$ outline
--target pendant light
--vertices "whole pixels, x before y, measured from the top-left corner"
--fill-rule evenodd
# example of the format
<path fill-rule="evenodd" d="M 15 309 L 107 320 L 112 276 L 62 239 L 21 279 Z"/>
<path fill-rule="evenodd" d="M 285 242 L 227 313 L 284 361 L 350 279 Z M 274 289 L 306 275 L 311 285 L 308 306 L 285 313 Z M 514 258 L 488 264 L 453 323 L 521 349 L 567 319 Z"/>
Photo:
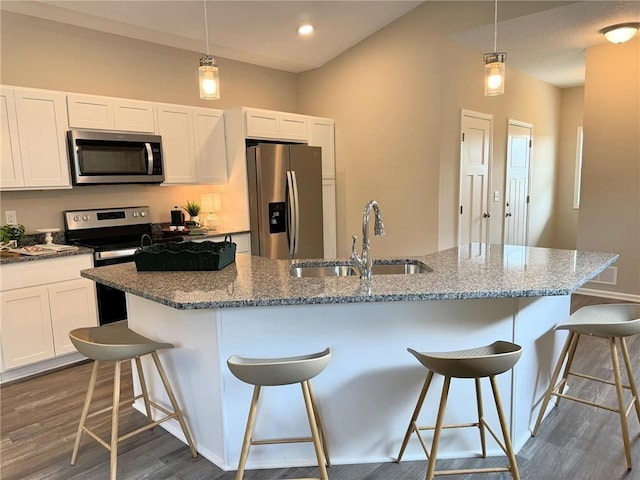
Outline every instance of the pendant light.
<path fill-rule="evenodd" d="M 209 53 L 209 40 L 207 14 L 207 1 L 203 0 L 204 20 L 205 28 L 206 54 L 203 54 L 200 59 L 199 74 L 199 82 L 200 98 L 207 100 L 215 100 L 220 98 L 220 89 L 218 68 L 215 59 Z"/>
<path fill-rule="evenodd" d="M 497 52 L 497 0 L 495 0 L 494 15 L 494 48 L 492 53 L 487 53 L 483 55 L 485 66 L 484 96 L 494 96 L 504 94 L 505 80 L 505 68 L 506 52 Z"/>

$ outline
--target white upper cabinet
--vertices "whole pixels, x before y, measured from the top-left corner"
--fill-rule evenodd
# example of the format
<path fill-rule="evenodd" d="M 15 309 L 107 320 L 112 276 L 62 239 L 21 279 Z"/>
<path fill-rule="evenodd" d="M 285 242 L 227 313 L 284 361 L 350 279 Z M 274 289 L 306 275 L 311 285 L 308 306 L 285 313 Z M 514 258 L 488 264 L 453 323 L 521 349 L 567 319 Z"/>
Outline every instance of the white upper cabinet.
<path fill-rule="evenodd" d="M 264 139 L 301 141 L 306 142 L 308 138 L 308 117 L 303 115 L 250 108 L 245 110 L 246 133 L 246 137 L 251 138 Z"/>
<path fill-rule="evenodd" d="M 67 105 L 69 120 L 69 124 L 71 128 L 154 133 L 155 129 L 153 103 L 127 99 L 76 94 L 68 94 L 67 99 Z"/>
<path fill-rule="evenodd" d="M 2 187 L 19 187 L 24 186 L 19 141 L 17 121 L 17 116 L 15 110 L 14 90 L 0 88 L 0 127 L 1 131 L 0 144 L 1 153 L 0 172 L 0 181 Z"/>
<path fill-rule="evenodd" d="M 195 183 L 210 184 L 227 184 L 227 168 L 223 112 L 219 110 L 184 106 L 163 104 L 157 106 L 157 116 L 158 134 L 162 136 L 163 159 L 165 174 L 165 184 L 191 184 Z"/>
<path fill-rule="evenodd" d="M 38 189 L 71 188 L 67 156 L 66 133 L 68 126 L 65 105 L 65 95 L 58 92 L 2 87 L 2 104 L 1 113 L 3 117 L 2 136 L 2 177 L 0 185 L 4 190 L 19 189 Z"/>
<path fill-rule="evenodd" d="M 310 127 L 309 132 L 309 139 L 308 144 L 311 146 L 318 146 L 322 148 L 322 169 L 323 179 L 335 178 L 335 145 L 334 120 L 325 118 L 315 117 L 309 117 L 309 123 Z"/>
<path fill-rule="evenodd" d="M 228 179 L 226 156 L 225 131 L 223 111 L 202 108 L 193 110 L 193 119 L 196 163 L 199 182 L 207 184 L 226 184 Z"/>
<path fill-rule="evenodd" d="M 197 183 L 197 175 L 194 146 L 193 125 L 190 108 L 176 105 L 157 105 L 157 117 L 158 133 L 162 138 L 163 161 L 164 167 L 165 183 Z"/>

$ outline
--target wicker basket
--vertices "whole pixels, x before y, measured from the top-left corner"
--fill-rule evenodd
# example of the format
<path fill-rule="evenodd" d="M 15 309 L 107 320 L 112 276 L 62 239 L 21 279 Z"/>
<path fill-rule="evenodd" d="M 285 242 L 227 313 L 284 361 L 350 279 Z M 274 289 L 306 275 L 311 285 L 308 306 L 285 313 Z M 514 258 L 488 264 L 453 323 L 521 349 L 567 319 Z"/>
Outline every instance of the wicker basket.
<path fill-rule="evenodd" d="M 134 259 L 137 271 L 196 271 L 219 270 L 235 261 L 236 244 L 231 241 L 231 235 L 226 235 L 224 241 L 220 242 L 205 241 L 201 242 L 194 242 L 190 241 L 155 244 L 138 248 L 134 254 Z"/>

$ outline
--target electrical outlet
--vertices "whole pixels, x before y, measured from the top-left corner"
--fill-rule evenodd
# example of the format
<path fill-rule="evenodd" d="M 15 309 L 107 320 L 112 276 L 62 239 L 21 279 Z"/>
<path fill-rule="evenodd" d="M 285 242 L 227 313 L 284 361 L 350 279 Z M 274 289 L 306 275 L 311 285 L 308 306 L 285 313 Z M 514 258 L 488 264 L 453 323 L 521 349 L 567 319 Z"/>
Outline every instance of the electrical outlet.
<path fill-rule="evenodd" d="M 18 223 L 17 220 L 17 216 L 16 211 L 5 211 L 6 224 L 15 225 Z"/>

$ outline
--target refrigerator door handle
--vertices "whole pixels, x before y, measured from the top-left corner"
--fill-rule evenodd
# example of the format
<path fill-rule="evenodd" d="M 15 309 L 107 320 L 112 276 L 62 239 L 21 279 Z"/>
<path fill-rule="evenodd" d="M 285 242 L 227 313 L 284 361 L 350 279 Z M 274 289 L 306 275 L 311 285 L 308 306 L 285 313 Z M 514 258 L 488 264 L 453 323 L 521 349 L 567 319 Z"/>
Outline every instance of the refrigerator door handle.
<path fill-rule="evenodd" d="M 294 237 L 294 244 L 293 253 L 297 255 L 299 243 L 300 234 L 299 236 L 300 220 L 299 203 L 298 190 L 298 186 L 297 179 L 295 171 L 291 171 L 293 181 L 294 193 L 294 205 L 295 219 L 294 228 L 295 232 Z"/>
<path fill-rule="evenodd" d="M 288 203 L 289 216 L 288 221 L 288 229 L 289 251 L 290 256 L 293 257 L 295 246 L 296 217 L 295 210 L 294 182 L 291 171 L 287 171 L 286 174 L 287 177 Z"/>

